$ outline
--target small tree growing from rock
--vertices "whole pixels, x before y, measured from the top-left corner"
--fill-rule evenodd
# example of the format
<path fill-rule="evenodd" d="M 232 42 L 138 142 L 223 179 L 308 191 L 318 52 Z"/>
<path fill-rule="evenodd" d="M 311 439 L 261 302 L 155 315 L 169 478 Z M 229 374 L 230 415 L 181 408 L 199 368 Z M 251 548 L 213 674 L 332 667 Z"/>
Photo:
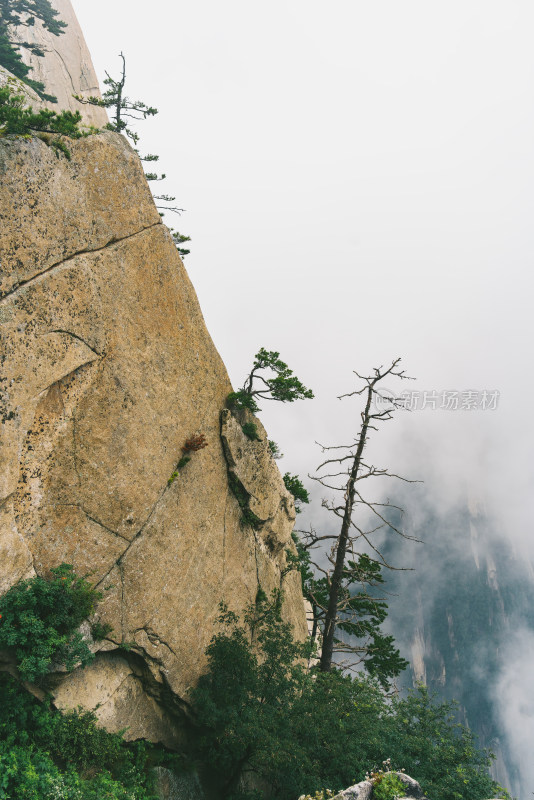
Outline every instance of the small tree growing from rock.
<path fill-rule="evenodd" d="M 122 51 L 119 55 L 122 62 L 121 72 L 118 78 L 114 78 L 106 71 L 104 82 L 106 89 L 101 98 L 94 96 L 87 98 L 77 95 L 75 99 L 84 104 L 96 105 L 110 110 L 111 116 L 111 122 L 107 125 L 108 129 L 125 134 L 136 146 L 139 140 L 139 134 L 131 127 L 133 122 L 145 120 L 159 113 L 157 108 L 148 105 L 141 101 L 131 99 L 125 94 L 126 78 L 126 60 Z M 167 194 L 154 195 L 154 199 L 162 217 L 165 210 L 180 214 L 185 210 L 169 204 L 174 202 L 176 198 Z M 182 258 L 191 251 L 180 246 L 190 241 L 190 237 L 170 229 L 173 240 Z M 149 182 L 165 180 L 166 175 L 153 172 L 145 172 L 146 177 Z M 143 162 L 158 162 L 160 156 L 150 153 L 140 157 Z"/>
<path fill-rule="evenodd" d="M 257 400 L 272 400 L 280 402 L 293 402 L 299 399 L 312 399 L 314 395 L 293 373 L 286 363 L 281 360 L 279 352 L 271 351 L 261 348 L 255 356 L 252 368 L 240 390 L 230 393 L 227 400 L 230 407 L 247 408 L 253 413 L 260 411 Z"/>

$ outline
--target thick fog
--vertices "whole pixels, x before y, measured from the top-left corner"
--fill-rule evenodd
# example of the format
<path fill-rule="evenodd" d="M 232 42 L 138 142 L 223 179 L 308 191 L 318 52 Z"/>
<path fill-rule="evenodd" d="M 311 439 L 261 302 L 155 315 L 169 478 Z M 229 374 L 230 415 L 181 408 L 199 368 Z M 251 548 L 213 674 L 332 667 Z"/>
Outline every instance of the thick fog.
<path fill-rule="evenodd" d="M 361 1 L 274 0 L 260 5 L 243 0 L 145 3 L 138 0 L 72 0 L 100 77 L 118 74 L 121 49 L 127 59 L 127 94 L 159 108 L 159 116 L 138 125 L 141 152 L 158 153 L 167 179 L 161 186 L 186 211 L 177 219 L 166 213 L 165 222 L 193 239 L 186 262 L 211 333 L 237 387 L 260 346 L 279 351 L 305 384 L 315 389 L 316 399 L 285 407 L 266 403 L 261 418 L 285 454 L 280 468 L 305 476 L 322 460 L 317 444 L 344 444 L 356 436 L 360 409 L 354 401 L 335 398 L 356 386 L 352 369 L 364 373 L 399 356 L 417 381 L 401 388 L 436 394 L 435 409 L 402 411 L 373 438 L 371 451 L 376 464 L 424 481 L 432 500 L 442 511 L 465 502 L 466 493 L 481 499 L 511 548 L 533 557 L 533 381 L 531 364 L 534 239 L 534 51 L 532 47 L 534 7 L 530 1 L 456 0 L 443 4 L 417 0 Z M 512 641 L 496 693 L 507 731 L 532 790 L 532 635 Z M 306 479 L 315 501 L 309 518 L 321 519 L 319 487 Z M 443 392 L 458 392 L 459 408 L 446 410 Z M 482 392 L 499 393 L 497 407 L 483 407 Z M 461 409 L 467 399 L 477 396 L 476 408 Z"/>

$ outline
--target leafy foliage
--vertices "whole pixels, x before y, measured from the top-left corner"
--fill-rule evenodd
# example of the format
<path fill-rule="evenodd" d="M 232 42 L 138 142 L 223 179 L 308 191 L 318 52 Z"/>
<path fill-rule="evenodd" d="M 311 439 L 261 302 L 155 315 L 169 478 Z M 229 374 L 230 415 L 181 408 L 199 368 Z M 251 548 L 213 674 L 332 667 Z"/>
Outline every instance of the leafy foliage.
<path fill-rule="evenodd" d="M 357 561 L 348 561 L 344 570 L 340 601 L 341 611 L 336 629 L 341 633 L 335 638 L 337 652 L 344 652 L 346 637 L 351 637 L 347 642 L 347 653 L 357 656 L 357 661 L 385 688 L 389 687 L 392 679 L 398 676 L 409 665 L 395 645 L 393 636 L 383 633 L 380 628 L 388 615 L 388 604 L 373 591 L 383 585 L 382 565 L 365 554 L 359 554 Z M 314 623 L 313 637 L 317 633 L 328 606 L 329 588 L 327 575 L 318 575 L 312 567 L 310 553 L 302 544 L 296 531 L 292 535 L 298 554 L 294 555 L 286 549 L 286 558 L 290 569 L 298 569 L 301 575 L 304 596 L 312 606 Z"/>
<path fill-rule="evenodd" d="M 68 800 L 150 800 L 153 796 L 147 770 L 153 756 L 142 743 L 125 743 L 120 734 L 111 734 L 97 726 L 95 715 L 87 711 L 73 710 L 63 714 L 52 709 L 47 701 L 42 704 L 22 689 L 12 677 L 6 674 L 0 674 L 0 705 L 2 712 L 0 723 L 0 799 L 25 798 L 32 800 L 45 800 L 57 798 Z"/>
<path fill-rule="evenodd" d="M 181 449 L 182 451 L 182 455 L 177 464 L 175 469 L 168 480 L 168 486 L 170 486 L 176 479 L 179 475 L 180 470 L 184 468 L 191 460 L 191 454 L 200 450 L 208 446 L 208 443 L 202 433 L 197 435 L 193 435 L 187 439 Z"/>
<path fill-rule="evenodd" d="M 191 241 L 191 236 L 184 235 L 175 230 L 171 228 L 170 231 L 171 235 L 181 257 L 183 258 L 190 253 L 190 249 L 184 248 L 181 245 Z M 172 198 L 173 200 L 176 198 Z"/>
<path fill-rule="evenodd" d="M 35 55 L 43 57 L 44 53 L 39 46 L 25 41 L 19 42 L 12 40 L 10 29 L 22 27 L 32 27 L 37 19 L 41 21 L 45 29 L 57 36 L 63 33 L 66 24 L 58 19 L 59 15 L 48 0 L 0 0 L 0 65 L 22 80 L 30 86 L 45 100 L 53 101 L 57 98 L 45 93 L 43 83 L 27 78 L 31 68 L 24 63 L 20 54 L 20 48 L 27 49 Z"/>
<path fill-rule="evenodd" d="M 250 410 L 253 413 L 257 413 L 260 409 L 252 396 L 244 390 L 239 390 L 236 392 L 231 392 L 227 397 L 227 404 L 229 408 L 241 408 Z"/>
<path fill-rule="evenodd" d="M 59 113 L 49 110 L 34 111 L 31 107 L 26 106 L 24 97 L 15 93 L 7 86 L 0 88 L 0 136 L 7 135 L 15 135 L 30 136 L 38 132 L 47 143 L 70 159 L 70 152 L 59 136 L 66 136 L 72 139 L 77 139 L 85 135 L 79 128 L 81 117 L 79 112 L 63 111 Z M 55 138 L 50 138 L 47 134 L 55 134 Z"/>
<path fill-rule="evenodd" d="M 224 776 L 223 796 L 228 796 L 235 791 L 243 772 L 253 769 L 262 775 L 266 772 L 272 753 L 278 751 L 281 743 L 289 747 L 285 708 L 304 681 L 304 669 L 297 659 L 306 657 L 304 646 L 294 642 L 288 624 L 281 621 L 279 600 L 269 603 L 261 592 L 255 604 L 248 609 L 245 619 L 246 627 L 240 625 L 237 617 L 222 604 L 220 618 L 224 630 L 214 636 L 207 650 L 209 672 L 201 678 L 192 696 L 201 732 L 197 742 L 197 752 L 203 760 Z"/>
<path fill-rule="evenodd" d="M 281 361 L 279 352 L 266 350 L 262 347 L 255 357 L 252 369 L 248 376 L 242 389 L 229 395 L 227 401 L 229 407 L 246 408 L 256 414 L 260 409 L 255 398 L 274 400 L 281 402 L 293 402 L 299 399 L 314 398 L 313 392 L 305 387 L 285 362 Z M 274 373 L 274 377 L 269 377 L 269 373 Z"/>
<path fill-rule="evenodd" d="M 261 437 L 258 434 L 257 426 L 254 422 L 245 422 L 242 426 L 243 433 L 250 439 L 254 441 L 261 441 Z"/>
<path fill-rule="evenodd" d="M 15 649 L 18 669 L 22 678 L 35 682 L 44 677 L 53 663 L 61 664 L 70 670 L 78 664 L 86 665 L 93 657 L 77 628 L 91 614 L 96 601 L 102 596 L 84 579 L 76 576 L 71 565 L 63 564 L 51 570 L 52 578 L 48 580 L 39 576 L 20 582 L 11 588 L 0 600 L 0 647 L 11 647 Z"/>
<path fill-rule="evenodd" d="M 477 800 L 483 798 L 500 796 L 509 797 L 489 776 L 487 771 L 490 761 L 487 751 L 477 749 L 474 733 L 454 720 L 454 703 L 436 703 L 434 698 L 423 685 L 417 691 L 411 692 L 407 698 L 394 700 L 388 734 L 390 752 L 396 763 L 402 763 L 407 773 L 416 776 L 427 794 L 435 800 Z"/>
<path fill-rule="evenodd" d="M 286 489 L 293 495 L 295 503 L 295 509 L 297 514 L 301 512 L 301 508 L 302 504 L 309 504 L 309 493 L 304 487 L 301 480 L 295 475 L 291 476 L 289 472 L 285 472 L 283 479 Z"/>
<path fill-rule="evenodd" d="M 268 440 L 268 444 L 272 457 L 276 460 L 283 458 L 283 454 L 280 449 L 279 445 L 273 440 Z"/>
<path fill-rule="evenodd" d="M 395 772 L 382 772 L 378 773 L 373 773 L 372 779 L 373 787 L 373 800 L 395 800 L 406 796 L 406 790 L 403 783 Z"/>
<path fill-rule="evenodd" d="M 387 754 L 418 778 L 427 794 L 435 800 L 483 800 L 501 791 L 486 772 L 491 760 L 486 752 L 476 750 L 470 732 L 452 722 L 447 705 L 434 705 L 424 688 L 412 693 L 406 699 L 389 701 L 376 682 L 361 675 L 351 678 L 334 669 L 329 672 L 308 672 L 304 665 L 309 649 L 293 641 L 289 627 L 281 621 L 279 596 L 269 603 L 261 592 L 254 606 L 248 609 L 244 625 L 223 605 L 220 619 L 223 629 L 213 637 L 208 650 L 208 670 L 192 695 L 199 729 L 193 748 L 197 758 L 212 767 L 225 798 L 247 797 L 237 788 L 252 770 L 260 778 L 264 796 L 292 800 L 303 793 L 314 793 L 328 786 L 338 791 L 361 780 L 370 764 L 383 762 Z"/>

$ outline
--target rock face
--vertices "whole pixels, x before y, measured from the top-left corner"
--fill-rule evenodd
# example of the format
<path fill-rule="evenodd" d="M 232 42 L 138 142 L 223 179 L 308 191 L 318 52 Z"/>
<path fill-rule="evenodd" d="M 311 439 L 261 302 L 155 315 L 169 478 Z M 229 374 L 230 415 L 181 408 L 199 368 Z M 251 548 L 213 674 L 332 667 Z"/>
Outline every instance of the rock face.
<path fill-rule="evenodd" d="M 59 18 L 68 25 L 60 36 L 56 36 L 47 31 L 38 20 L 33 27 L 19 28 L 12 32 L 13 39 L 38 45 L 44 53 L 44 57 L 38 57 L 23 47 L 20 51 L 24 62 L 33 68 L 29 77 L 44 84 L 48 93 L 57 97 L 57 104 L 45 103 L 40 104 L 53 109 L 80 111 L 85 122 L 96 127 L 104 126 L 108 121 L 105 109 L 94 106 L 84 105 L 74 99 L 73 94 L 85 97 L 100 96 L 98 82 L 89 52 L 70 0 L 51 0 L 51 4 L 59 13 Z"/>
<path fill-rule="evenodd" d="M 294 515 L 293 505 L 269 452 L 264 431 L 258 423 L 260 441 L 249 441 L 230 412 L 221 413 L 231 388 L 226 371 L 206 329 L 195 294 L 173 242 L 154 205 L 138 158 L 122 136 L 108 132 L 70 143 L 72 161 L 60 158 L 41 140 L 0 139 L 0 290 L 0 591 L 35 572 L 42 574 L 62 562 L 72 563 L 79 574 L 88 574 L 103 593 L 97 617 L 114 628 L 88 669 L 58 678 L 55 692 L 58 705 L 96 707 L 102 723 L 114 731 L 128 726 L 128 736 L 177 743 L 180 734 L 174 723 L 205 663 L 204 652 L 214 630 L 220 600 L 237 612 L 254 599 L 259 583 L 267 593 L 280 586 Z M 300 638 L 307 634 L 299 577 L 291 572 L 284 579 L 285 613 Z M 209 446 L 197 451 L 169 485 L 187 438 L 204 435 Z M 249 525 L 229 481 L 229 470 L 246 492 L 256 523 Z"/>
<path fill-rule="evenodd" d="M 332 800 L 372 800 L 374 795 L 373 788 L 373 784 L 369 781 L 363 781 L 351 787 L 336 795 Z M 402 800 L 429 800 L 424 794 L 418 782 L 403 773 L 398 772 L 394 773 L 404 785 L 406 794 Z"/>

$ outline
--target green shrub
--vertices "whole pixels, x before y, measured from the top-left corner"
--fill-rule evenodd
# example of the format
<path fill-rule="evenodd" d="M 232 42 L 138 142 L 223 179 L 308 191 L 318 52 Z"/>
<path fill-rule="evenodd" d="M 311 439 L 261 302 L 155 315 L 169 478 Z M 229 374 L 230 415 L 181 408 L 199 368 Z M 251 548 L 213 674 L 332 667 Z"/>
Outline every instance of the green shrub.
<path fill-rule="evenodd" d="M 390 772 L 379 776 L 373 783 L 373 800 L 395 800 L 406 796 L 405 786 L 400 779 L 395 773 Z"/>
<path fill-rule="evenodd" d="M 70 160 L 70 152 L 65 144 L 58 136 L 65 136 L 75 140 L 87 134 L 78 129 L 81 119 L 80 113 L 68 111 L 57 112 L 44 109 L 36 111 L 25 105 L 25 100 L 23 96 L 16 94 L 7 86 L 0 88 L 0 136 L 12 135 L 31 136 L 40 133 L 43 140 L 56 150 L 57 154 L 62 153 Z M 47 134 L 55 134 L 54 138 L 48 138 Z"/>
<path fill-rule="evenodd" d="M 147 769 L 153 760 L 151 753 L 143 743 L 126 743 L 119 734 L 111 734 L 98 727 L 94 713 L 81 710 L 73 710 L 63 713 L 53 710 L 48 702 L 41 703 L 23 689 L 11 676 L 0 673 L 0 706 L 2 713 L 0 720 L 0 800 L 27 798 L 31 800 L 55 800 L 59 798 L 69 800 L 152 800 L 152 782 Z"/>
<path fill-rule="evenodd" d="M 301 504 L 309 504 L 309 495 L 302 482 L 296 475 L 292 476 L 287 472 L 283 475 L 283 480 L 286 488 L 293 496 L 295 503 L 295 509 L 297 514 L 301 512 Z"/>
<path fill-rule="evenodd" d="M 268 440 L 268 445 L 273 458 L 276 460 L 283 458 L 283 454 L 281 453 L 279 445 L 273 440 Z"/>
<path fill-rule="evenodd" d="M 94 622 L 91 627 L 91 635 L 95 641 L 100 641 L 106 638 L 113 630 L 111 625 L 107 623 L 103 624 L 99 622 Z"/>
<path fill-rule="evenodd" d="M 243 409 L 245 408 L 249 410 L 253 413 L 256 413 L 260 410 L 252 395 L 243 390 L 238 390 L 240 391 L 230 393 L 227 397 L 226 402 L 229 409 Z"/>
<path fill-rule="evenodd" d="M 242 426 L 243 433 L 251 440 L 261 441 L 261 437 L 258 434 L 257 425 L 252 422 L 245 422 Z"/>
<path fill-rule="evenodd" d="M 374 679 L 360 675 L 352 677 L 336 672 L 307 672 L 304 647 L 293 641 L 290 628 L 280 618 L 280 597 L 269 604 L 261 592 L 242 622 L 223 606 L 220 631 L 212 638 L 208 651 L 208 670 L 192 694 L 198 729 L 193 741 L 193 752 L 198 761 L 212 769 L 223 798 L 245 798 L 237 789 L 241 777 L 252 771 L 259 778 L 265 797 L 288 800 L 329 787 L 336 792 L 360 781 L 372 764 L 383 763 L 387 755 L 419 781 L 431 800 L 478 800 L 503 795 L 488 773 L 489 754 L 476 748 L 470 731 L 452 722 L 448 705 L 434 705 L 424 688 L 412 693 L 403 700 L 390 700 Z M 381 778 L 377 797 L 390 799 L 402 791 L 398 777 Z"/>
<path fill-rule="evenodd" d="M 83 578 L 77 577 L 71 565 L 63 564 L 51 570 L 52 576 L 49 580 L 39 576 L 15 584 L 0 600 L 0 647 L 14 648 L 20 674 L 23 679 L 35 682 L 40 680 L 49 670 L 54 663 L 70 670 L 79 664 L 86 665 L 93 657 L 77 628 L 92 612 L 95 604 L 102 596 Z"/>

